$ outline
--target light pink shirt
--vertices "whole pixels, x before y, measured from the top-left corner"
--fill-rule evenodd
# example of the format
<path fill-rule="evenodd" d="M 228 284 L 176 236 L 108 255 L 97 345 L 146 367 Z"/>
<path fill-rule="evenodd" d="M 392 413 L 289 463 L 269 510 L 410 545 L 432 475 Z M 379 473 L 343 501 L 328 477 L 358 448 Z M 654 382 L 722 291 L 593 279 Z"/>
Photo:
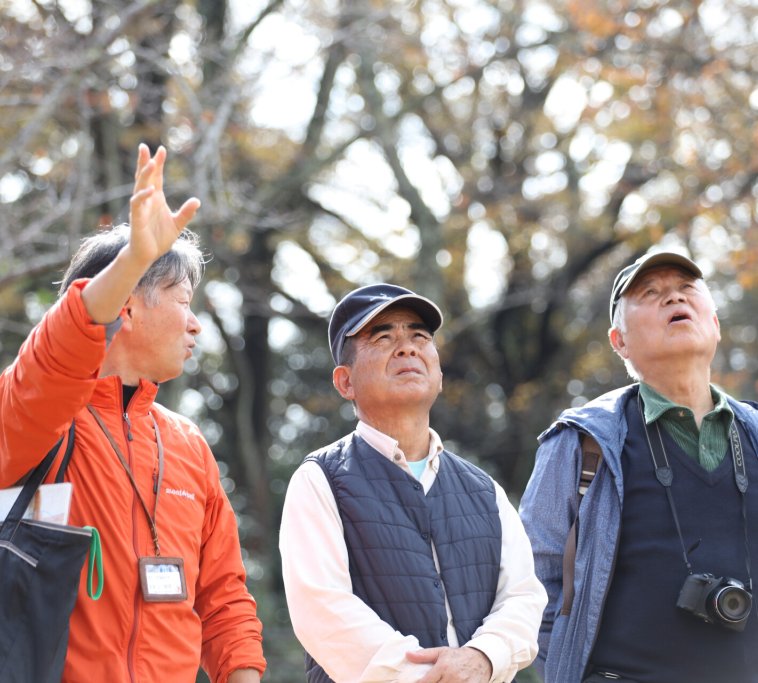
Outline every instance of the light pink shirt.
<path fill-rule="evenodd" d="M 289 483 L 284 506 L 280 534 L 283 577 L 292 625 L 302 645 L 336 683 L 408 683 L 419 680 L 432 666 L 408 662 L 405 653 L 421 648 L 416 637 L 403 635 L 381 619 L 372 609 L 353 593 L 341 519 L 327 478 L 316 462 L 306 462 L 297 469 Z M 531 547 L 517 513 L 501 487 L 493 480 L 502 528 L 501 564 L 495 600 L 491 611 L 466 645 L 478 649 L 489 658 L 493 669 L 492 683 L 511 681 L 519 669 L 526 667 L 537 654 L 537 634 L 547 596 L 535 575 Z M 355 431 L 371 446 L 413 476 L 396 440 L 359 421 Z M 435 480 L 443 447 L 439 436 L 430 428 L 429 459 L 419 480 L 426 494 Z M 449 645 L 459 645 L 447 599 Z"/>

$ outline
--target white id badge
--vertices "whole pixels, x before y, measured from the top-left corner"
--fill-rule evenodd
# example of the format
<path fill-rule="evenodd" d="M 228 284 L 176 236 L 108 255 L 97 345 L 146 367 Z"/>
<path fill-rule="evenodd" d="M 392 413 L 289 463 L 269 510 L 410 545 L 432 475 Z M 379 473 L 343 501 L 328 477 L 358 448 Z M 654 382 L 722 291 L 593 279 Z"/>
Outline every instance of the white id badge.
<path fill-rule="evenodd" d="M 158 557 L 143 557 L 138 560 L 141 585 L 144 600 L 148 602 L 176 602 L 185 600 L 187 596 L 186 583 L 182 558 Z"/>

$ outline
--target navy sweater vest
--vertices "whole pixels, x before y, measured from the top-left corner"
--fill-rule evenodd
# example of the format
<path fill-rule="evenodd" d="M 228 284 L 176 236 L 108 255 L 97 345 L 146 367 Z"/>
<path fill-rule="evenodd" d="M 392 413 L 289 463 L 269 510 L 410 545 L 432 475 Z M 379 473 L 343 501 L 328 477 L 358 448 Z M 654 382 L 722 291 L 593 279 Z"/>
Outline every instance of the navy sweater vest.
<path fill-rule="evenodd" d="M 758 611 L 754 605 L 745 632 L 735 632 L 702 621 L 676 607 L 679 592 L 688 573 L 664 487 L 657 481 L 636 399 L 630 400 L 625 411 L 629 429 L 622 456 L 624 495 L 620 540 L 614 573 L 591 661 L 595 668 L 610 671 L 642 683 L 756 683 L 758 679 Z M 672 493 L 693 572 L 732 577 L 747 583 L 742 502 L 735 483 L 731 449 L 717 469 L 709 473 L 679 448 L 665 430 L 661 429 L 665 450 L 673 471 Z M 752 567 L 758 567 L 758 466 L 758 460 L 741 425 L 737 423 L 745 455 L 748 480 L 748 527 Z"/>
<path fill-rule="evenodd" d="M 449 601 L 459 645 L 466 643 L 492 609 L 497 586 L 501 556 L 501 526 L 493 483 L 485 473 L 461 458 L 447 451 L 440 453 L 440 465 L 435 481 L 426 495 L 418 481 L 378 452 L 357 435 L 353 434 L 308 457 L 320 464 L 331 485 L 343 525 L 353 591 L 385 621 L 403 634 L 417 636 L 422 647 L 448 646 L 445 593 Z M 308 683 L 329 681 L 328 677 L 312 658 L 305 656 Z M 440 567 L 439 573 L 433 560 L 432 543 L 435 547 Z"/>

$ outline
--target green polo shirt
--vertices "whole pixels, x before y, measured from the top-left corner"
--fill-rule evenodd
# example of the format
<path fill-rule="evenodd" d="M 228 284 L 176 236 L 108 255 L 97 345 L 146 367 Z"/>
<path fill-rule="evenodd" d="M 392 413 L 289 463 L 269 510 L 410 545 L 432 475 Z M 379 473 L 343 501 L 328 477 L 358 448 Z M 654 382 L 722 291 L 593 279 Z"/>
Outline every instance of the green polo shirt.
<path fill-rule="evenodd" d="M 644 403 L 645 420 L 648 425 L 657 420 L 678 445 L 691 457 L 698 461 L 701 466 L 708 471 L 713 471 L 722 461 L 728 449 L 728 435 L 734 416 L 725 394 L 711 385 L 711 393 L 715 407 L 704 416 L 699 430 L 696 424 L 693 411 L 686 407 L 674 403 L 657 392 L 648 385 L 640 382 L 640 394 Z"/>

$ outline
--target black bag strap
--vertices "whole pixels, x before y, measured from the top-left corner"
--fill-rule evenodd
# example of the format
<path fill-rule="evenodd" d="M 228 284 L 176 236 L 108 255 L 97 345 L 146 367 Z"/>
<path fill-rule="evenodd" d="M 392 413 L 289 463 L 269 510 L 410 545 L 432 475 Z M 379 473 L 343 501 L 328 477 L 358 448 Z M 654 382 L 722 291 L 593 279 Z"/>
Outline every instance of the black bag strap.
<path fill-rule="evenodd" d="M 75 431 L 75 422 L 73 419 L 69 429 L 66 449 L 56 476 L 55 479 L 55 483 L 59 483 L 63 482 L 63 478 L 71 457 L 73 450 Z M 60 444 L 59 440 L 58 444 Z"/>
<path fill-rule="evenodd" d="M 29 475 L 19 495 L 10 510 L 5 520 L 0 527 L 0 540 L 10 540 L 13 536 L 37 490 L 46 477 L 55 459 L 65 435 L 62 435 L 40 463 Z M 64 472 L 68 465 L 73 449 L 75 428 L 73 420 L 68 435 L 66 449 L 56 479 L 58 483 L 62 481 Z"/>
<path fill-rule="evenodd" d="M 574 596 L 575 563 L 578 535 L 579 508 L 583 498 L 595 476 L 602 460 L 602 451 L 596 440 L 589 433 L 582 433 L 580 437 L 582 450 L 582 465 L 578 487 L 577 514 L 568 534 L 564 550 L 563 561 L 563 602 L 561 610 L 561 615 L 568 615 L 572 607 Z"/>

